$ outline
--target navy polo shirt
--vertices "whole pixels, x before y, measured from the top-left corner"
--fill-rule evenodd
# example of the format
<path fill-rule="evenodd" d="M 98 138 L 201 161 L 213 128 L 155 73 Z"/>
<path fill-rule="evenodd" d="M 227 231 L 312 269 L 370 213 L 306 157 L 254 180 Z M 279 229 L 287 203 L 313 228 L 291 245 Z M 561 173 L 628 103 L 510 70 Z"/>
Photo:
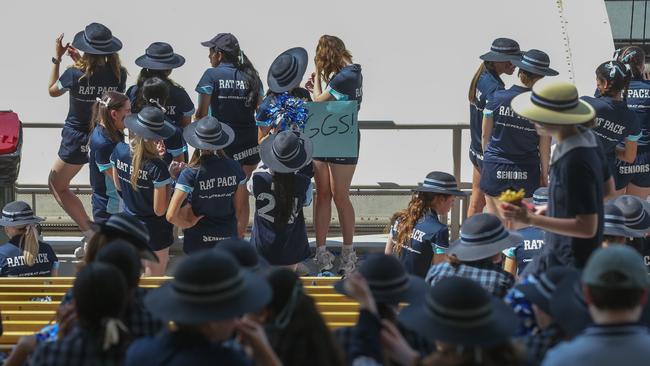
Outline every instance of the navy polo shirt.
<path fill-rule="evenodd" d="M 522 235 L 523 240 L 515 246 L 504 251 L 504 254 L 508 257 L 516 261 L 517 265 L 517 273 L 520 274 L 529 263 L 537 256 L 541 253 L 544 245 L 544 240 L 545 232 L 539 228 L 530 226 L 517 230 L 518 233 Z"/>
<path fill-rule="evenodd" d="M 431 266 L 434 253 L 442 255 L 449 246 L 449 238 L 448 227 L 440 222 L 435 212 L 429 211 L 414 226 L 409 243 L 409 248 L 402 248 L 400 256 L 400 259 L 408 273 L 424 278 Z M 395 241 L 398 233 L 397 228 L 400 221 L 396 220 L 390 231 L 391 236 Z"/>
<path fill-rule="evenodd" d="M 639 123 L 641 130 L 641 136 L 638 141 L 639 149 L 646 150 L 650 149 L 650 80 L 640 80 L 632 80 L 627 91 L 627 96 L 626 100 L 628 108 L 632 110 L 637 114 Z"/>
<path fill-rule="evenodd" d="M 486 70 L 480 75 L 480 76 L 476 86 L 476 104 L 470 104 L 470 133 L 471 139 L 470 146 L 470 150 L 480 154 L 483 150 L 481 141 L 482 137 L 482 132 L 483 110 L 495 91 L 504 89 L 504 84 L 500 77 Z"/>
<path fill-rule="evenodd" d="M 129 146 L 122 142 L 117 144 L 111 156 L 111 162 L 119 177 L 122 196 L 125 206 L 125 211 L 132 215 L 140 217 L 156 217 L 153 207 L 154 199 L 154 190 L 156 188 L 171 184 L 171 179 L 166 163 L 161 159 L 144 160 L 138 173 L 139 177 L 137 183 L 138 191 L 134 190 L 131 184 L 131 175 L 132 165 L 131 154 Z"/>
<path fill-rule="evenodd" d="M 237 232 L 237 226 L 234 203 L 234 195 L 238 188 L 246 182 L 246 177 L 239 163 L 231 159 L 214 156 L 203 157 L 203 163 L 198 167 L 187 167 L 180 174 L 174 189 L 188 193 L 188 200 L 195 215 L 204 217 L 193 227 L 185 230 L 184 249 L 189 252 L 195 247 L 200 248 L 201 244 L 214 244 L 220 240 L 236 236 Z"/>
<path fill-rule="evenodd" d="M 104 92 L 111 91 L 124 92 L 126 84 L 127 72 L 123 67 L 121 70 L 121 75 L 119 79 L 114 75 L 112 69 L 106 66 L 99 66 L 89 78 L 84 77 L 84 72 L 79 69 L 72 67 L 66 69 L 57 81 L 58 90 L 69 91 L 69 110 L 65 121 L 65 125 L 81 131 L 88 132 L 90 121 L 92 114 L 92 106 L 96 102 L 96 98 L 101 97 Z"/>
<path fill-rule="evenodd" d="M 170 81 L 168 82 L 169 88 L 169 96 L 164 106 L 166 110 L 166 117 L 173 122 L 176 126 L 181 127 L 183 118 L 190 116 L 190 117 L 194 114 L 195 110 L 194 104 L 185 89 L 176 83 Z M 132 103 L 136 101 L 139 89 L 138 89 L 137 85 L 133 85 L 127 90 L 126 94 Z"/>
<path fill-rule="evenodd" d="M 178 125 L 174 125 L 175 130 L 173 135 L 166 139 L 164 141 L 166 152 L 163 157 L 164 162 L 169 166 L 173 160 L 175 158 L 186 153 L 188 150 L 186 143 L 183 136 L 183 131 Z"/>
<path fill-rule="evenodd" d="M 271 264 L 278 265 L 288 265 L 297 263 L 309 257 L 310 253 L 304 217 L 302 207 L 311 204 L 311 179 L 301 174 L 294 174 L 294 208 L 286 226 L 282 230 L 278 230 L 274 223 L 277 210 L 275 194 L 272 189 L 272 176 L 269 170 L 264 166 L 254 172 L 249 182 L 249 189 L 255 198 L 255 207 L 254 222 L 250 241 Z"/>
<path fill-rule="evenodd" d="M 222 62 L 218 66 L 206 70 L 198 83 L 196 87 L 196 91 L 201 94 L 211 95 L 211 115 L 221 121 L 234 128 L 255 128 L 255 120 L 254 116 L 258 101 L 253 101 L 251 105 L 246 106 L 246 102 L 250 89 L 245 77 L 244 73 L 240 71 L 231 63 Z M 263 90 L 260 90 L 260 96 L 263 96 Z"/>
<path fill-rule="evenodd" d="M 514 85 L 506 90 L 496 90 L 484 109 L 484 115 L 493 117 L 493 125 L 492 134 L 484 155 L 484 162 L 505 163 L 538 164 L 540 160 L 539 155 L 539 137 L 533 125 L 529 120 L 514 113 L 510 106 L 512 99 L 519 94 L 529 91 L 530 89 L 518 85 Z"/>
<path fill-rule="evenodd" d="M 109 213 L 119 213 L 120 199 L 112 178 L 106 175 L 105 171 L 112 168 L 110 157 L 117 143 L 112 141 L 107 134 L 103 126 L 97 124 L 91 135 L 89 145 L 90 149 L 89 154 L 89 163 L 90 183 L 93 191 L 91 199 L 93 211 L 101 211 Z"/>
<path fill-rule="evenodd" d="M 363 77 L 361 71 L 361 66 L 358 64 L 352 64 L 344 67 L 331 79 L 325 91 L 331 94 L 337 101 L 349 101 L 356 100 L 358 103 L 358 109 L 361 106 L 363 94 Z"/>
<path fill-rule="evenodd" d="M 28 266 L 25 261 L 22 250 L 19 248 L 20 244 L 21 234 L 12 238 L 6 243 L 0 246 L 0 276 L 24 277 L 39 276 L 51 276 L 53 267 L 58 266 L 58 260 L 57 256 L 52 248 L 49 244 L 39 241 L 39 251 L 33 266 Z"/>
<path fill-rule="evenodd" d="M 596 234 L 592 237 L 587 239 L 570 237 L 546 231 L 545 243 L 560 262 L 565 265 L 572 264 L 579 268 L 583 268 L 590 253 L 601 245 L 603 233 L 603 185 L 611 176 L 596 136 L 588 130 L 582 128 L 580 133 L 570 137 L 557 145 L 551 159 L 549 189 L 549 198 L 547 216 L 559 218 L 573 218 L 578 215 L 596 214 L 598 218 L 598 228 Z"/>
<path fill-rule="evenodd" d="M 626 140 L 633 141 L 637 141 L 640 137 L 640 127 L 637 115 L 633 110 L 628 108 L 625 101 L 618 101 L 614 100 L 610 97 L 604 96 L 596 98 L 586 96 L 581 98 L 594 107 L 596 114 L 596 125 L 592 130 L 596 136 L 600 138 L 606 157 L 609 161 L 614 161 L 616 157 L 616 146 L 622 143 Z"/>

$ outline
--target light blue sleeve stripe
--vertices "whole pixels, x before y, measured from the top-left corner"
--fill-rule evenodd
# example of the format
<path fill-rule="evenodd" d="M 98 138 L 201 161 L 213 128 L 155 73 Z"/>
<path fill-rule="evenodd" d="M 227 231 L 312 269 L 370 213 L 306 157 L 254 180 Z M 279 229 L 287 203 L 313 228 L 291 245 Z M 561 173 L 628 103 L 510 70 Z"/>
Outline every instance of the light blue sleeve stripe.
<path fill-rule="evenodd" d="M 345 101 L 349 100 L 348 96 L 333 89 L 329 86 L 328 86 L 326 90 L 328 92 L 332 95 L 333 95 L 336 100 L 341 101 Z"/>
<path fill-rule="evenodd" d="M 513 258 L 515 257 L 515 253 L 516 247 L 513 247 L 506 249 L 502 251 L 502 252 L 505 256 L 509 258 Z"/>
<path fill-rule="evenodd" d="M 111 163 L 103 164 L 96 163 L 97 166 L 99 170 L 99 172 L 103 172 L 107 170 L 112 168 L 114 164 Z"/>
<path fill-rule="evenodd" d="M 272 123 L 270 122 L 264 121 L 260 121 L 256 120 L 256 126 L 267 127 L 272 125 Z"/>
<path fill-rule="evenodd" d="M 246 179 L 245 177 L 244 179 L 240 181 L 238 185 L 246 185 L 248 181 L 247 177 Z"/>
<path fill-rule="evenodd" d="M 212 95 L 213 91 L 213 86 L 208 85 L 206 86 L 201 86 L 197 87 L 197 91 L 198 93 Z"/>
<path fill-rule="evenodd" d="M 175 186 L 175 189 L 182 191 L 186 193 L 192 193 L 194 188 L 177 182 Z"/>
<path fill-rule="evenodd" d="M 185 112 L 183 114 L 184 117 L 191 117 L 195 112 L 196 111 L 194 107 L 192 110 Z"/>
<path fill-rule="evenodd" d="M 444 248 L 436 246 L 435 249 L 435 254 L 445 254 L 446 252 L 446 248 Z"/>
<path fill-rule="evenodd" d="M 483 116 L 486 117 L 492 117 L 494 113 L 493 111 L 488 109 L 484 109 L 483 112 Z"/>
<path fill-rule="evenodd" d="M 63 86 L 60 81 L 61 80 L 57 80 L 56 85 L 58 90 L 61 91 L 67 91 L 70 89 L 63 87 Z"/>
<path fill-rule="evenodd" d="M 156 182 L 158 181 L 154 181 L 153 184 L 155 188 L 158 188 L 172 183 L 172 180 L 173 179 L 169 178 L 162 181 Z"/>
<path fill-rule="evenodd" d="M 642 133 L 641 133 L 637 135 L 630 135 L 625 138 L 629 141 L 635 142 L 639 140 L 642 136 Z"/>
<path fill-rule="evenodd" d="M 52 269 L 54 270 L 58 270 L 60 266 L 60 264 L 57 260 L 56 262 L 53 262 L 52 265 Z"/>
<path fill-rule="evenodd" d="M 305 207 L 310 206 L 313 200 L 313 193 L 314 189 L 313 188 L 313 183 L 312 185 L 311 181 L 306 192 L 305 202 L 304 202 L 303 206 Z"/>
<path fill-rule="evenodd" d="M 181 155 L 188 150 L 186 145 L 181 148 L 179 149 L 167 149 L 167 152 L 171 154 L 174 157 L 180 156 Z"/>

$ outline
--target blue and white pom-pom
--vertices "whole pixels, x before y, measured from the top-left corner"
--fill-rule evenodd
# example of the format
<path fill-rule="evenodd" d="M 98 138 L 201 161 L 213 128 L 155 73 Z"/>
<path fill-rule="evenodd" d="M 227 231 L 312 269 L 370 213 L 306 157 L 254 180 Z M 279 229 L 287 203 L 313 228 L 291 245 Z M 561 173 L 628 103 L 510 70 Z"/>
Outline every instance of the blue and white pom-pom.
<path fill-rule="evenodd" d="M 270 96 L 268 101 L 262 102 L 258 115 L 258 125 L 270 126 L 280 131 L 290 129 L 303 131 L 308 115 L 308 111 L 304 106 L 304 100 L 290 95 L 286 92 L 275 96 Z"/>

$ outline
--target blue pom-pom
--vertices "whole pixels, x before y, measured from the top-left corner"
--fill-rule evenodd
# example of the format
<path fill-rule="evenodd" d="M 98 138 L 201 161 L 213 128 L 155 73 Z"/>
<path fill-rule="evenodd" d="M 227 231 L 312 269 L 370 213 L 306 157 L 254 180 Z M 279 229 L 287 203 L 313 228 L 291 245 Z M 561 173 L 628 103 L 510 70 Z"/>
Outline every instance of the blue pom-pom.
<path fill-rule="evenodd" d="M 302 132 L 308 115 L 308 111 L 304 106 L 304 101 L 300 98 L 294 97 L 285 92 L 281 94 L 274 96 L 270 103 L 266 104 L 260 114 L 266 117 L 264 121 L 262 121 L 263 124 L 275 128 L 279 131 L 291 129 L 293 130 L 298 129 Z"/>

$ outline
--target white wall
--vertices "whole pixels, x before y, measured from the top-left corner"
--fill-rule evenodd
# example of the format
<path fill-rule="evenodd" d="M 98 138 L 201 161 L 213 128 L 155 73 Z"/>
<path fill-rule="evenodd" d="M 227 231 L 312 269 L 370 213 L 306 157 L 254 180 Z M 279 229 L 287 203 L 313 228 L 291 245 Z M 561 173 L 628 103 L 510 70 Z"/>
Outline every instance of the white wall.
<path fill-rule="evenodd" d="M 395 2 L 329 0 L 325 9 L 319 3 L 294 0 L 212 2 L 192 0 L 76 1 L 8 1 L 3 3 L 4 19 L 0 24 L 4 54 L 0 62 L 0 108 L 10 108 L 18 112 L 24 122 L 63 122 L 67 109 L 67 97 L 55 99 L 49 97 L 46 91 L 56 35 L 63 32 L 68 41 L 91 20 L 105 23 L 123 42 L 122 59 L 130 74 L 129 85 L 133 82 L 139 70 L 133 63 L 151 41 L 166 41 L 187 58 L 186 66 L 174 71 L 173 78 L 191 91 L 208 64 L 207 51 L 199 43 L 220 32 L 233 32 L 239 39 L 241 45 L 265 79 L 268 66 L 278 53 L 292 46 L 306 47 L 312 58 L 319 35 L 326 33 L 340 36 L 364 69 L 364 100 L 360 115 L 361 120 L 392 120 L 398 123 L 468 123 L 466 95 L 468 83 L 479 63 L 478 55 L 486 51 L 494 37 L 505 36 L 517 39 L 524 49 L 539 48 L 549 53 L 554 67 L 561 73 L 560 78 L 570 79 L 572 74 L 582 93 L 591 94 L 594 86 L 593 75 L 596 66 L 611 56 L 613 45 L 604 2 L 596 0 L 562 0 L 571 48 L 568 54 L 556 0 L 508 0 L 424 1 L 406 0 Z M 375 184 L 380 181 L 413 184 L 430 170 L 451 170 L 451 141 L 449 133 L 395 132 L 368 132 L 362 136 L 361 160 L 354 184 Z M 26 131 L 24 159 L 20 177 L 20 183 L 44 183 L 58 147 L 59 130 Z M 470 179 L 469 163 L 464 159 L 463 180 Z M 85 170 L 75 180 L 79 183 L 87 183 L 87 174 Z"/>

